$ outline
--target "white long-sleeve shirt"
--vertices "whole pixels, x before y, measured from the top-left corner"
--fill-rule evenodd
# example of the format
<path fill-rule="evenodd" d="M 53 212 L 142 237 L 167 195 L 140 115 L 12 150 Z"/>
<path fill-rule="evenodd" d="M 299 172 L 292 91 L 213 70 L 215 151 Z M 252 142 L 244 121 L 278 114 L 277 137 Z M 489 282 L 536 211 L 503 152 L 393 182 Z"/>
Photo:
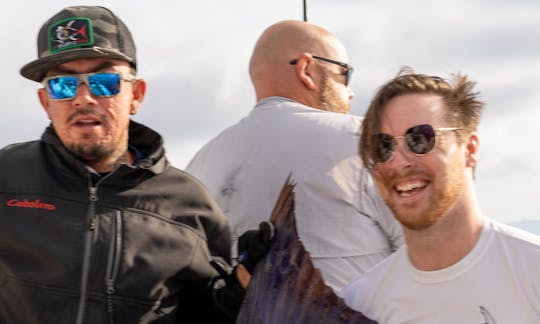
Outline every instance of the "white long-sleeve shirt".
<path fill-rule="evenodd" d="M 270 97 L 260 101 L 249 115 L 225 130 L 205 145 L 196 155 L 185 170 L 197 177 L 204 183 L 215 198 L 230 222 L 234 242 L 245 230 L 256 228 L 260 222 L 269 218 L 281 189 L 290 173 L 295 186 L 296 220 L 300 238 L 313 259 L 315 267 L 320 269 L 327 284 L 337 291 L 355 277 L 386 257 L 403 243 L 401 228 L 390 211 L 379 197 L 373 184 L 358 155 L 358 132 L 362 119 L 357 116 L 328 112 L 308 107 L 286 98 Z M 236 256 L 235 243 L 232 252 Z"/>

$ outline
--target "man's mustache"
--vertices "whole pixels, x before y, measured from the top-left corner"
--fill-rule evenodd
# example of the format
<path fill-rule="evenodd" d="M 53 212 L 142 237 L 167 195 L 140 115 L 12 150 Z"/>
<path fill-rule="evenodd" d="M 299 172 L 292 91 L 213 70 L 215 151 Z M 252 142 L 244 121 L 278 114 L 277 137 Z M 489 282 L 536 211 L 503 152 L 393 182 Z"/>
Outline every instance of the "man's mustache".
<path fill-rule="evenodd" d="M 103 114 L 96 113 L 95 109 L 94 109 L 86 107 L 85 108 L 81 108 L 68 117 L 67 122 L 70 123 L 74 120 L 80 116 L 91 116 L 99 121 L 100 123 L 107 124 L 107 117 Z"/>

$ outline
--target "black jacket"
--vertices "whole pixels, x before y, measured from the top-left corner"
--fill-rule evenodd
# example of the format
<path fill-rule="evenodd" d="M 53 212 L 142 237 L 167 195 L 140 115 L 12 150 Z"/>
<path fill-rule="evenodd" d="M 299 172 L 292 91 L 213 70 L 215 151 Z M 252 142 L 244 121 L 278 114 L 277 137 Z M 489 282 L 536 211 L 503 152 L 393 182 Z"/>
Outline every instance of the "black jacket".
<path fill-rule="evenodd" d="M 95 173 L 64 148 L 51 126 L 47 129 L 40 141 L 11 145 L 0 150 L 0 322 L 73 323 L 125 323 L 202 323 L 206 321 L 219 323 L 221 314 L 214 309 L 212 282 L 217 274 L 209 262 L 212 257 L 221 257 L 228 262 L 230 250 L 230 234 L 225 218 L 214 201 L 201 183 L 191 176 L 169 165 L 165 157 L 161 135 L 144 126 L 131 121 L 130 128 L 130 145 L 142 152 L 145 157 L 134 166 L 122 165 L 103 177 Z"/>

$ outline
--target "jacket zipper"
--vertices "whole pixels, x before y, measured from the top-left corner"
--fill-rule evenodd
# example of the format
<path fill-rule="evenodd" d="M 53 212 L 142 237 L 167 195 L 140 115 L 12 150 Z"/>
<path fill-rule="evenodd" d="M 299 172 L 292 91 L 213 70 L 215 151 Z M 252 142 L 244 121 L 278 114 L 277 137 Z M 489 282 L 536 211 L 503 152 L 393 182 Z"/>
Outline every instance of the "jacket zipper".
<path fill-rule="evenodd" d="M 114 306 L 112 298 L 115 292 L 115 288 L 114 286 L 121 258 L 122 238 L 122 224 L 121 211 L 117 210 L 111 222 L 111 229 L 109 253 L 107 263 L 106 286 L 107 288 L 106 293 L 107 309 L 109 316 L 109 324 L 114 324 L 113 318 Z"/>
<path fill-rule="evenodd" d="M 98 199 L 97 192 L 97 187 L 93 186 L 89 186 L 89 205 L 87 219 L 89 221 L 87 230 L 85 234 L 85 241 L 83 259 L 81 280 L 79 305 L 78 306 L 76 324 L 82 324 L 84 319 L 87 294 L 87 290 L 89 273 L 92 244 L 92 237 L 97 225 L 96 211 L 96 204 Z"/>

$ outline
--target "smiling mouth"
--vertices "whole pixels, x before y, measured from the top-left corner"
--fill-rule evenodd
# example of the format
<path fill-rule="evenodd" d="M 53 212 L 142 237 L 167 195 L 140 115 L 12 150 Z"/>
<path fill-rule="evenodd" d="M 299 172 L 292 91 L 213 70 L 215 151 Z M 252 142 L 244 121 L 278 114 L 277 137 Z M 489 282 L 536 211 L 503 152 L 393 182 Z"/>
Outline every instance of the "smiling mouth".
<path fill-rule="evenodd" d="M 97 120 L 78 120 L 75 124 L 76 126 L 85 127 L 93 126 L 97 126 L 101 125 L 101 122 Z"/>
<path fill-rule="evenodd" d="M 409 182 L 395 186 L 395 190 L 397 191 L 399 195 L 403 197 L 407 197 L 412 195 L 420 191 L 428 185 L 427 181 L 422 181 L 418 180 L 420 181 Z"/>

